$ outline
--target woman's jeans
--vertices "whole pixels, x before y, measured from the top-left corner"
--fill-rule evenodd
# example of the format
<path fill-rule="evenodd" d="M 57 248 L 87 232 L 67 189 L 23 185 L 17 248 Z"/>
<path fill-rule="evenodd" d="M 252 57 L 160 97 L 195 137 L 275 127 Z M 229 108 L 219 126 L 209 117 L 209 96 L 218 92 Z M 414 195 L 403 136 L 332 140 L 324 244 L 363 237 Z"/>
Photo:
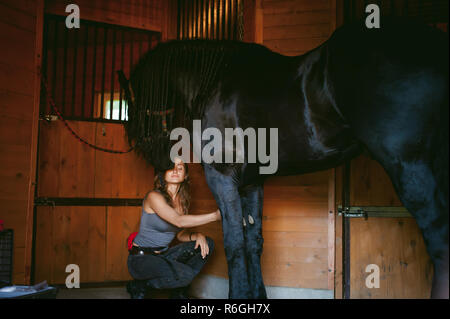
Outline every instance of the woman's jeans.
<path fill-rule="evenodd" d="M 203 259 L 201 255 L 201 251 L 200 247 L 195 248 L 195 242 L 186 242 L 178 244 L 159 254 L 154 255 L 150 254 L 146 255 L 128 255 L 128 269 L 131 276 L 138 281 L 145 281 L 145 286 L 160 289 L 168 289 L 188 286 L 206 263 L 214 248 L 214 243 L 211 238 L 206 237 L 209 248 L 209 254 Z"/>

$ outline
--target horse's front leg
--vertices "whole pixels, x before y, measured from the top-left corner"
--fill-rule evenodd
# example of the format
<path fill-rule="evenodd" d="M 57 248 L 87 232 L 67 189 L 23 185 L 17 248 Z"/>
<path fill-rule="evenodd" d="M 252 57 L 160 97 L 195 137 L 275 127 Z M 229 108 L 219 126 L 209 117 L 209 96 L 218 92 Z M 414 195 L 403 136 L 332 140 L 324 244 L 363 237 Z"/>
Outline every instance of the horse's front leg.
<path fill-rule="evenodd" d="M 241 199 L 245 225 L 244 230 L 248 269 L 249 282 L 253 299 L 266 299 L 267 297 L 265 287 L 262 276 L 260 260 L 263 249 L 262 222 L 263 200 L 263 185 L 256 185 L 246 188 L 241 194 Z"/>
<path fill-rule="evenodd" d="M 222 174 L 209 165 L 204 165 L 205 176 L 209 187 L 212 192 L 221 212 L 224 244 L 228 267 L 229 283 L 229 298 L 236 299 L 251 298 L 247 269 L 246 251 L 244 239 L 243 220 L 241 201 L 237 187 L 231 177 Z"/>

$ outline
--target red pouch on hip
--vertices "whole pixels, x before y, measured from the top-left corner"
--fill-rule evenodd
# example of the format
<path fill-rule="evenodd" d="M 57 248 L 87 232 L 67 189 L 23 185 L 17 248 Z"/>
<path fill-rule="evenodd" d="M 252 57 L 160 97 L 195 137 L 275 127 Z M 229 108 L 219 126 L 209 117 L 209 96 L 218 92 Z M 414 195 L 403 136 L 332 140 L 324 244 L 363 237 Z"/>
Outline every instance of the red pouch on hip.
<path fill-rule="evenodd" d="M 134 232 L 130 234 L 127 240 L 127 246 L 128 250 L 131 250 L 132 248 L 134 238 L 137 236 L 138 232 Z"/>

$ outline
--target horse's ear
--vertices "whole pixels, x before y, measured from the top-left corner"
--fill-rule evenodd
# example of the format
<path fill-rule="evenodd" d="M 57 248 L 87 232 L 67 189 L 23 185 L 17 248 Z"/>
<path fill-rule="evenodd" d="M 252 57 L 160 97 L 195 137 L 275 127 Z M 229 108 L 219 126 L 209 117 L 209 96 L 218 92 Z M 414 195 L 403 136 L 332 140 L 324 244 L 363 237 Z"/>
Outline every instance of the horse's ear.
<path fill-rule="evenodd" d="M 126 97 L 129 103 L 132 105 L 134 104 L 134 96 L 132 88 L 130 84 L 130 82 L 125 76 L 122 70 L 119 70 L 117 71 L 119 83 L 122 88 L 125 92 Z"/>
<path fill-rule="evenodd" d="M 127 88 L 129 82 L 126 78 L 122 70 L 119 70 L 117 71 L 119 82 L 122 88 L 125 89 Z"/>

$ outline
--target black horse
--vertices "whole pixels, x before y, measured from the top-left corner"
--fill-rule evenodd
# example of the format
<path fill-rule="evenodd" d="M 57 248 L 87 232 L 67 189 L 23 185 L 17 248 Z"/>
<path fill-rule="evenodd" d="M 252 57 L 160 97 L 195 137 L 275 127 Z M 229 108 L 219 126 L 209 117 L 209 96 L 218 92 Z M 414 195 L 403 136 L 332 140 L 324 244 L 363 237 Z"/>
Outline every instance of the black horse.
<path fill-rule="evenodd" d="M 128 88 L 129 116 L 126 131 L 130 142 L 135 141 L 137 150 L 159 169 L 170 167 L 169 149 L 175 141 L 169 141 L 169 132 L 179 124 L 191 129 L 190 120 L 201 119 L 201 129 L 216 127 L 224 134 L 226 128 L 278 128 L 278 165 L 276 175 L 302 174 L 336 167 L 366 150 L 382 165 L 390 177 L 400 199 L 415 218 L 422 232 L 428 252 L 434 264 L 433 297 L 448 297 L 448 241 L 449 227 L 448 184 L 449 144 L 448 39 L 446 34 L 433 28 L 412 22 L 385 19 L 380 29 L 367 29 L 363 23 L 355 23 L 340 28 L 321 46 L 301 56 L 288 57 L 275 53 L 260 45 L 227 41 L 174 41 L 160 44 L 141 59 L 130 76 L 130 86 L 122 79 L 122 85 Z M 259 169 L 268 165 L 258 160 L 254 164 L 245 157 L 244 163 L 202 163 L 208 184 L 222 213 L 225 252 L 228 264 L 229 298 L 267 298 L 259 260 L 263 247 L 262 224 L 263 181 L 271 175 L 261 174 Z M 209 141 L 202 141 L 203 148 Z"/>

